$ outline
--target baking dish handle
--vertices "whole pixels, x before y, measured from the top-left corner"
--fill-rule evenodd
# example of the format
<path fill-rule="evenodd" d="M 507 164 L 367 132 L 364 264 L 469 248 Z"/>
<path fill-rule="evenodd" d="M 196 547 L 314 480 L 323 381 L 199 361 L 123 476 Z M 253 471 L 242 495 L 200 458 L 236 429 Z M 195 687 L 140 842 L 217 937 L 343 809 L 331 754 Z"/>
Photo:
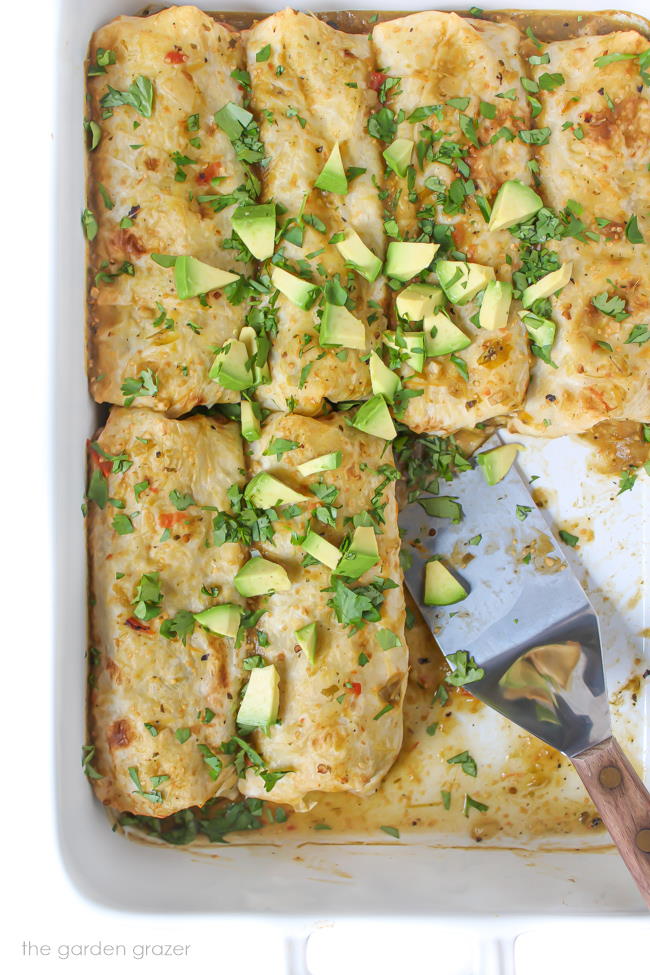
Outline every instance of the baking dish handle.
<path fill-rule="evenodd" d="M 572 758 L 573 763 L 627 867 L 635 881 L 648 907 L 650 908 L 650 795 L 615 739 L 611 737 Z"/>

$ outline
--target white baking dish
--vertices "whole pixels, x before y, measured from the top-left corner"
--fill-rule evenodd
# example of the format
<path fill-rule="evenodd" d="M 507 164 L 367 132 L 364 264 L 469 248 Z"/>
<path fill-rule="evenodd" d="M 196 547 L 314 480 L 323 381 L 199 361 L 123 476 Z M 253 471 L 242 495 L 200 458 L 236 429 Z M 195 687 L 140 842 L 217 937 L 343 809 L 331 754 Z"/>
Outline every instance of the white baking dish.
<path fill-rule="evenodd" d="M 422 833 L 404 841 L 312 842 L 291 845 L 265 841 L 262 830 L 253 845 L 235 843 L 199 851 L 135 843 L 113 834 L 80 769 L 79 754 L 84 735 L 86 624 L 84 530 L 79 508 L 85 485 L 84 442 L 96 427 L 99 414 L 88 396 L 84 367 L 84 248 L 78 217 L 84 205 L 84 152 L 80 126 L 84 107 L 83 59 L 92 30 L 119 14 L 139 12 L 141 0 L 60 0 L 59 73 L 57 144 L 58 265 L 56 307 L 56 388 L 53 415 L 54 454 L 57 460 L 53 521 L 56 530 L 57 758 L 59 836 L 63 860 L 76 887 L 95 903 L 131 912 L 203 912 L 222 915 L 262 914 L 293 919 L 374 916 L 442 916 L 459 920 L 484 916 L 519 917 L 562 914 L 643 916 L 642 903 L 621 862 L 611 850 L 512 850 L 503 848 L 443 846 L 440 835 Z M 556 490 L 549 507 L 556 520 L 569 519 L 577 505 L 600 522 L 596 538 L 577 558 L 602 617 L 611 690 L 626 681 L 633 658 L 643 655 L 644 600 L 635 597 L 644 575 L 638 526 L 648 524 L 648 478 L 640 478 L 634 491 L 609 504 L 615 493 L 603 479 L 584 485 L 586 448 L 558 440 L 532 449 L 524 465 Z M 632 716 L 618 714 L 619 729 L 638 738 L 646 724 L 641 699 Z M 255 3 L 224 4 L 250 10 Z M 643 0 L 628 4 L 642 14 Z M 311 3 L 302 8 L 322 8 L 331 4 Z M 377 7 L 375 1 L 354 7 Z M 208 9 L 217 3 L 197 3 Z"/>

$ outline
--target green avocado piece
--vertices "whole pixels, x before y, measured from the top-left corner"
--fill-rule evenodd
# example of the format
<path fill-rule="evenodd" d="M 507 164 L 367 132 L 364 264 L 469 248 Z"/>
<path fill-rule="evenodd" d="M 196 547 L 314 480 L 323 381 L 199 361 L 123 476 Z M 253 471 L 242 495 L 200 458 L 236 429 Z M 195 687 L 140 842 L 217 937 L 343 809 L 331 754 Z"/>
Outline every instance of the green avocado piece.
<path fill-rule="evenodd" d="M 214 114 L 214 120 L 219 127 L 223 130 L 231 141 L 238 139 L 241 135 L 242 131 L 253 121 L 253 115 L 242 107 L 232 102 L 229 102 Z"/>
<path fill-rule="evenodd" d="M 234 578 L 234 584 L 238 592 L 245 598 L 270 594 L 276 592 L 287 591 L 291 589 L 291 583 L 284 567 L 261 557 L 253 557 L 243 565 Z"/>
<path fill-rule="evenodd" d="M 279 706 L 279 676 L 275 666 L 271 664 L 264 667 L 257 667 L 250 671 L 250 677 L 245 689 L 243 698 L 237 716 L 237 724 L 248 727 L 268 728 L 277 721 Z"/>
<path fill-rule="evenodd" d="M 479 312 L 479 323 L 480 327 L 490 331 L 502 328 L 507 326 L 509 310 L 512 298 L 512 285 L 508 282 L 494 280 L 487 283 Z"/>
<path fill-rule="evenodd" d="M 271 280 L 274 287 L 288 298 L 292 303 L 305 310 L 309 310 L 317 297 L 318 286 L 296 276 L 279 267 L 272 267 Z"/>
<path fill-rule="evenodd" d="M 260 420 L 255 412 L 254 404 L 248 400 L 242 399 L 240 406 L 240 420 L 242 437 L 249 443 L 257 441 L 261 436 L 261 425 Z"/>
<path fill-rule="evenodd" d="M 541 348 L 550 348 L 554 344 L 556 333 L 556 324 L 551 320 L 536 315 L 532 313 L 523 314 L 522 320 L 533 343 Z"/>
<path fill-rule="evenodd" d="M 443 312 L 424 318 L 423 327 L 425 353 L 427 357 L 434 357 L 460 351 L 471 345 L 471 339 Z"/>
<path fill-rule="evenodd" d="M 516 180 L 509 180 L 502 184 L 493 203 L 488 229 L 493 231 L 505 229 L 527 220 L 538 212 L 544 206 L 543 201 L 537 193 L 529 187 Z"/>
<path fill-rule="evenodd" d="M 316 187 L 324 191 L 330 192 L 339 195 L 345 195 L 348 191 L 348 184 L 342 160 L 338 141 L 336 141 L 332 150 L 315 183 Z"/>
<path fill-rule="evenodd" d="M 444 565 L 441 561 L 435 560 L 427 563 L 425 569 L 424 596 L 424 604 L 430 606 L 443 606 L 453 604 L 464 600 L 469 593 Z"/>
<path fill-rule="evenodd" d="M 524 308 L 528 310 L 537 300 L 550 297 L 565 286 L 570 280 L 573 268 L 572 262 L 568 262 L 563 264 L 560 268 L 546 275 L 535 283 L 527 287 L 522 294 L 522 303 Z"/>
<path fill-rule="evenodd" d="M 375 350 L 371 351 L 368 363 L 369 367 L 372 391 L 375 395 L 379 394 L 383 395 L 388 402 L 392 403 L 398 391 L 402 385 L 399 377 L 390 369 L 385 364 Z"/>
<path fill-rule="evenodd" d="M 268 345 L 268 340 L 262 336 L 258 336 L 254 329 L 250 326 L 244 326 L 240 331 L 239 336 L 239 340 L 245 344 L 248 353 L 249 367 L 251 362 L 255 385 L 260 385 L 270 383 L 270 369 L 268 361 L 268 348 L 263 352 L 261 345 L 262 340 Z"/>
<path fill-rule="evenodd" d="M 326 302 L 324 308 L 320 326 L 319 341 L 321 347 L 338 346 L 365 351 L 366 343 L 365 328 L 363 322 L 351 314 L 345 306 L 334 305 Z"/>
<path fill-rule="evenodd" d="M 218 352 L 209 372 L 209 377 L 227 389 L 241 392 L 254 384 L 254 376 L 249 365 L 249 354 L 244 343 L 233 338 Z"/>
<path fill-rule="evenodd" d="M 318 635 L 318 626 L 316 622 L 312 622 L 295 631 L 295 637 L 298 644 L 301 648 L 305 652 L 310 663 L 314 665 L 317 651 Z"/>
<path fill-rule="evenodd" d="M 340 450 L 318 456 L 302 464 L 298 465 L 296 469 L 301 476 L 308 477 L 321 472 L 337 469 L 341 466 L 342 460 L 342 453 Z"/>
<path fill-rule="evenodd" d="M 506 444 L 481 453 L 477 455 L 477 462 L 481 469 L 488 485 L 494 485 L 498 483 L 507 475 L 513 464 L 519 450 L 523 449 L 519 444 Z"/>
<path fill-rule="evenodd" d="M 423 332 L 408 331 L 400 334 L 406 345 L 406 348 L 399 345 L 396 338 L 396 333 L 392 333 L 388 331 L 383 333 L 382 340 L 388 346 L 398 351 L 407 353 L 407 357 L 403 363 L 408 366 L 416 373 L 421 373 L 424 367 L 425 349 L 425 337 Z"/>
<path fill-rule="evenodd" d="M 244 497 L 256 507 L 268 509 L 280 505 L 292 503 L 298 503 L 309 499 L 305 496 L 296 491 L 271 474 L 261 470 L 247 484 L 244 491 Z"/>
<path fill-rule="evenodd" d="M 175 287 L 179 298 L 186 299 L 220 289 L 239 279 L 239 275 L 209 265 L 191 256 L 177 256 L 174 265 Z"/>
<path fill-rule="evenodd" d="M 341 553 L 338 547 L 329 542 L 323 537 L 312 531 L 309 531 L 301 543 L 301 547 L 311 556 L 334 571 L 341 557 Z"/>
<path fill-rule="evenodd" d="M 449 301 L 455 304 L 462 305 L 471 300 L 477 293 L 485 288 L 488 282 L 495 279 L 495 273 L 492 267 L 472 263 L 440 260 L 436 265 L 435 270 L 441 285 Z"/>
<path fill-rule="evenodd" d="M 447 302 L 441 287 L 424 283 L 412 283 L 396 297 L 396 309 L 399 316 L 413 322 L 421 321 L 427 316 L 441 310 Z"/>
<path fill-rule="evenodd" d="M 392 440 L 398 435 L 383 396 L 378 394 L 372 397 L 361 406 L 357 412 L 352 426 L 362 431 L 388 441 Z"/>
<path fill-rule="evenodd" d="M 375 532 L 371 526 L 359 526 L 355 530 L 349 547 L 341 559 L 336 570 L 336 574 L 352 579 L 357 579 L 379 562 L 379 554 Z"/>
<path fill-rule="evenodd" d="M 344 261 L 371 283 L 375 281 L 382 268 L 382 262 L 365 244 L 356 232 L 351 229 L 346 232 L 344 239 L 336 242 L 336 246 Z"/>
<path fill-rule="evenodd" d="M 383 156 L 389 168 L 398 176 L 402 178 L 406 176 L 407 170 L 411 160 L 411 157 L 414 146 L 414 141 L 402 138 L 398 138 L 389 146 L 383 152 Z"/>
<path fill-rule="evenodd" d="M 275 203 L 239 206 L 232 215 L 232 227 L 255 258 L 262 261 L 272 256 L 274 251 L 275 243 L 276 212 Z"/>
<path fill-rule="evenodd" d="M 239 629 L 243 607 L 232 603 L 225 603 L 210 607 L 194 615 L 195 621 L 213 633 L 231 638 L 235 638 Z"/>
<path fill-rule="evenodd" d="M 407 281 L 428 267 L 434 257 L 439 245 L 435 243 L 392 241 L 388 244 L 385 268 L 385 276 L 401 281 Z"/>

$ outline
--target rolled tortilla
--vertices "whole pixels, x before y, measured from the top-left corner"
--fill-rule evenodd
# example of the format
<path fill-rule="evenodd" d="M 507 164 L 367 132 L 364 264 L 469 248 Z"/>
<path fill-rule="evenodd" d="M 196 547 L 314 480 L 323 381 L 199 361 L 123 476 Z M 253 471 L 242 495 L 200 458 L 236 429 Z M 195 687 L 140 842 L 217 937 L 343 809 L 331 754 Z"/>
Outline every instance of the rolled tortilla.
<path fill-rule="evenodd" d="M 547 437 L 584 432 L 603 420 L 647 421 L 650 416 L 650 342 L 646 341 L 650 313 L 650 281 L 648 276 L 650 227 L 647 202 L 650 197 L 650 176 L 647 163 L 650 128 L 650 99 L 640 73 L 639 55 L 648 49 L 648 41 L 635 31 L 621 31 L 602 36 L 587 36 L 545 45 L 549 62 L 534 69 L 538 83 L 545 72 L 554 75 L 555 86 L 538 94 L 543 107 L 536 124 L 548 130 L 548 141 L 537 150 L 542 191 L 549 204 L 561 211 L 570 202 L 582 225 L 575 237 L 546 245 L 556 249 L 561 263 L 572 263 L 572 279 L 551 301 L 557 332 L 551 355 L 556 367 L 536 357 L 525 402 L 509 425 L 515 431 Z"/>
<path fill-rule="evenodd" d="M 408 654 L 404 634 L 405 613 L 394 483 L 385 479 L 393 460 L 382 441 L 350 428 L 340 414 L 321 421 L 294 415 L 272 417 L 264 429 L 262 438 L 252 446 L 251 472 L 268 471 L 314 500 L 301 504 L 298 516 L 275 523 L 274 540 L 258 546 L 261 553 L 285 566 L 292 583 L 291 591 L 273 594 L 260 605 L 266 610 L 258 625 L 267 637 L 257 651 L 278 669 L 280 680 L 280 720 L 267 734 L 255 732 L 254 745 L 270 771 L 287 771 L 267 794 L 262 779 L 250 768 L 239 787 L 246 796 L 266 797 L 304 809 L 314 804 L 318 793 L 350 791 L 362 796 L 372 794 L 396 758 L 402 739 L 402 706 L 408 668 Z M 330 601 L 334 599 L 332 571 L 321 563 L 303 566 L 305 551 L 291 540 L 303 534 L 310 517 L 313 530 L 337 546 L 351 529 L 351 520 L 369 511 L 381 512 L 377 538 L 380 562 L 356 581 L 345 580 L 352 591 L 383 578 L 397 585 L 383 590 L 379 622 L 367 622 L 358 629 L 339 622 Z M 340 450 L 341 466 L 310 477 L 301 477 L 295 468 L 307 460 Z M 298 644 L 295 631 L 312 622 L 317 624 L 317 648 L 313 664 Z M 278 438 L 299 444 L 279 458 L 264 453 Z M 323 504 L 335 505 L 335 527 L 324 523 L 316 509 Z M 332 498 L 318 501 L 309 488 L 321 484 L 334 489 Z"/>
<path fill-rule="evenodd" d="M 371 285 L 355 272 L 348 274 L 343 257 L 329 241 L 332 236 L 352 228 L 378 257 L 384 257 L 382 206 L 378 193 L 382 170 L 378 143 L 366 133 L 368 114 L 377 104 L 377 94 L 369 87 L 373 68 L 369 38 L 338 31 L 312 16 L 287 9 L 264 19 L 246 33 L 247 62 L 252 84 L 251 107 L 259 121 L 268 162 L 263 172 L 263 196 L 287 208 L 281 222 L 304 215 L 302 247 L 283 239 L 277 246 L 299 274 L 305 271 L 298 262 L 307 261 L 316 282 L 323 283 L 338 273 L 353 299 L 352 313 L 365 324 L 366 352 L 378 342 L 384 329 L 385 284 L 381 278 Z M 334 402 L 365 397 L 370 393 L 369 371 L 358 350 L 324 350 L 319 344 L 314 310 L 304 311 L 280 294 L 277 305 L 277 330 L 270 358 L 271 382 L 258 389 L 258 400 L 270 410 L 285 410 L 291 402 L 300 413 L 316 414 L 326 398 Z M 337 141 L 345 170 L 357 169 L 344 196 L 315 189 L 316 181 Z"/>
<path fill-rule="evenodd" d="M 519 130 L 530 127 L 530 112 L 519 79 L 525 73 L 518 51 L 520 36 L 515 27 L 461 18 L 453 13 L 423 12 L 375 25 L 372 36 L 375 57 L 385 77 L 400 80 L 388 89 L 387 105 L 400 121 L 396 136 L 414 141 L 412 194 L 405 191 L 403 179 L 391 179 L 390 190 L 402 187 L 395 216 L 401 233 L 408 238 L 425 240 L 434 223 L 451 228 L 435 257 L 462 260 L 492 266 L 499 280 L 510 280 L 512 268 L 517 266 L 517 241 L 506 231 L 490 232 L 476 201 L 476 194 L 491 202 L 502 182 L 513 178 L 530 185 L 529 149 L 518 137 Z M 478 308 L 475 301 L 454 308 L 452 316 L 473 343 L 457 355 L 466 364 L 467 379 L 448 355 L 426 359 L 423 373 L 408 377 L 405 385 L 421 394 L 409 400 L 403 419 L 415 431 L 445 435 L 516 409 L 522 402 L 529 376 L 527 338 L 513 306 L 506 325 L 488 333 L 471 322 Z M 433 135 L 434 154 L 445 156 L 445 145 L 453 153 L 460 147 L 464 176 L 452 155 L 449 165 L 424 157 L 420 165 L 417 148 Z M 467 177 L 474 182 L 475 192 L 454 208 L 438 201 L 454 180 L 458 188 Z"/>
<path fill-rule="evenodd" d="M 214 114 L 228 102 L 242 105 L 242 88 L 231 72 L 244 68 L 243 49 L 238 35 L 194 7 L 174 7 L 149 17 L 120 17 L 96 32 L 90 46 L 89 65 L 96 65 L 110 50 L 114 61 L 88 80 L 88 108 L 93 124 L 101 129 L 100 143 L 89 154 L 89 201 L 98 229 L 90 245 L 89 340 L 88 370 L 92 395 L 98 402 L 125 403 L 124 383 L 148 371 L 154 379 L 139 390 L 136 404 L 178 416 L 198 405 L 237 401 L 240 395 L 219 385 L 207 376 L 216 348 L 238 335 L 244 321 L 244 305 L 233 305 L 222 292 L 210 293 L 205 304 L 196 297 L 180 300 L 175 291 L 173 269 L 159 266 L 150 255 L 187 255 L 234 273 L 250 273 L 250 265 L 236 260 L 236 251 L 222 246 L 231 235 L 232 204 L 218 211 L 217 194 L 233 194 L 244 182 L 244 170 L 226 133 L 214 121 Z M 132 103 L 106 105 L 125 98 L 133 100 L 135 90 L 137 108 Z M 151 104 L 146 100 L 150 85 Z"/>
<path fill-rule="evenodd" d="M 89 715 L 92 779 L 98 799 L 116 810 L 161 817 L 231 791 L 235 775 L 217 748 L 234 733 L 237 698 L 241 680 L 241 651 L 235 649 L 234 641 L 191 624 L 190 615 L 218 602 L 243 603 L 231 581 L 245 558 L 240 544 L 212 545 L 212 512 L 201 505 L 229 508 L 227 489 L 242 482 L 243 452 L 237 425 L 205 417 L 176 421 L 145 409 L 114 408 L 89 455 L 91 475 L 87 516 L 90 570 L 90 682 Z M 145 574 L 152 584 L 144 605 L 139 603 L 139 588 Z M 175 620 L 181 635 L 164 634 L 170 620 Z M 225 766 L 222 773 L 213 755 Z"/>

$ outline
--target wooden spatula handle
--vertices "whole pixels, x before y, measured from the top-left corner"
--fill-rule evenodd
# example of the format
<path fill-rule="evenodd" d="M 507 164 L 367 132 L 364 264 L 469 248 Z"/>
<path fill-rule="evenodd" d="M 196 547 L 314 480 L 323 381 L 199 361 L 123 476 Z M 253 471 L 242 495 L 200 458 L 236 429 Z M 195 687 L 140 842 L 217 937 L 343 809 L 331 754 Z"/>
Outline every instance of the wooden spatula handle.
<path fill-rule="evenodd" d="M 625 863 L 650 909 L 650 794 L 636 773 L 616 740 L 612 737 L 574 757 L 572 761 Z"/>

